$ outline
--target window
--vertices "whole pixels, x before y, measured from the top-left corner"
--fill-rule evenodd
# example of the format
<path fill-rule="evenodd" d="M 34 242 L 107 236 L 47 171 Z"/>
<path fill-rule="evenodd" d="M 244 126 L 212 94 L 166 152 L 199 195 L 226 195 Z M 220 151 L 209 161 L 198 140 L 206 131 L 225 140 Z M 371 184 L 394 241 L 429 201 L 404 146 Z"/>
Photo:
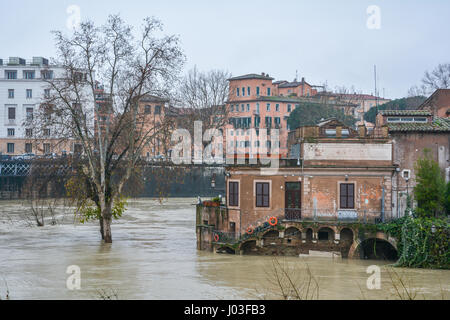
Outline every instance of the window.
<path fill-rule="evenodd" d="M 242 87 L 242 96 L 245 96 L 245 87 Z"/>
<path fill-rule="evenodd" d="M 287 106 L 287 112 L 291 112 L 291 106 L 289 103 Z"/>
<path fill-rule="evenodd" d="M 229 206 L 239 206 L 239 182 L 234 182 L 230 181 L 229 184 Z"/>
<path fill-rule="evenodd" d="M 35 72 L 33 71 L 23 71 L 23 78 L 26 79 L 34 79 L 35 77 Z"/>
<path fill-rule="evenodd" d="M 247 104 L 247 112 L 251 111 L 250 110 L 250 104 Z"/>
<path fill-rule="evenodd" d="M 230 110 L 232 112 L 234 112 L 234 105 L 231 105 Z"/>
<path fill-rule="evenodd" d="M 241 104 L 241 111 L 244 112 L 245 111 L 245 107 L 244 104 Z"/>
<path fill-rule="evenodd" d="M 256 95 L 259 96 L 260 94 L 260 89 L 257 85 L 256 90 Z"/>
<path fill-rule="evenodd" d="M 7 135 L 10 136 L 14 136 L 15 134 L 15 129 L 13 128 L 8 128 L 7 131 Z"/>
<path fill-rule="evenodd" d="M 260 110 L 260 105 L 258 102 L 256 105 L 256 113 L 259 114 Z"/>
<path fill-rule="evenodd" d="M 262 183 L 257 181 L 256 186 L 256 207 L 269 207 L 270 202 L 269 201 L 269 183 L 267 182 Z"/>
<path fill-rule="evenodd" d="M 44 89 L 44 97 L 46 98 L 50 98 L 50 89 Z"/>
<path fill-rule="evenodd" d="M 41 71 L 41 77 L 44 79 L 52 79 L 53 77 L 53 71 L 49 70 L 43 70 L 45 71 Z"/>
<path fill-rule="evenodd" d="M 6 77 L 8 79 L 17 79 L 17 71 L 13 70 L 14 71 L 5 71 Z"/>
<path fill-rule="evenodd" d="M 266 108 L 267 111 L 270 111 L 270 103 L 267 103 Z"/>
<path fill-rule="evenodd" d="M 161 106 L 155 106 L 154 113 L 155 114 L 161 114 Z"/>
<path fill-rule="evenodd" d="M 279 104 L 276 104 L 276 110 L 278 113 L 279 109 Z"/>
<path fill-rule="evenodd" d="M 146 114 L 150 114 L 151 112 L 151 106 L 149 105 L 145 105 L 144 109 L 144 113 Z"/>
<path fill-rule="evenodd" d="M 25 153 L 32 153 L 32 143 L 25 143 Z"/>
<path fill-rule="evenodd" d="M 50 129 L 44 129 L 43 132 L 44 136 L 50 136 Z"/>
<path fill-rule="evenodd" d="M 31 99 L 32 97 L 32 89 L 26 89 L 26 97 L 27 99 Z"/>
<path fill-rule="evenodd" d="M 247 87 L 247 95 L 250 96 L 251 91 L 250 87 Z"/>
<path fill-rule="evenodd" d="M 14 99 L 14 89 L 8 89 L 8 98 L 12 99 L 13 97 Z"/>
<path fill-rule="evenodd" d="M 255 116 L 254 121 L 255 127 L 258 128 L 259 128 L 261 119 L 260 118 L 259 116 Z"/>
<path fill-rule="evenodd" d="M 271 88 L 267 88 L 267 95 L 270 96 L 271 94 Z"/>
<path fill-rule="evenodd" d="M 343 209 L 354 209 L 354 184 L 352 183 L 343 183 L 341 184 L 340 185 L 340 208 Z"/>
<path fill-rule="evenodd" d="M 45 150 L 43 150 L 45 154 L 49 154 L 50 152 L 50 143 L 43 143 L 43 149 Z"/>
<path fill-rule="evenodd" d="M 8 119 L 11 120 L 15 120 L 16 118 L 15 107 L 11 107 L 9 108 L 8 109 Z"/>
<path fill-rule="evenodd" d="M 274 117 L 274 122 L 277 127 L 280 127 L 280 117 Z"/>
<path fill-rule="evenodd" d="M 272 124 L 272 117 L 265 117 L 265 122 L 266 128 L 270 128 Z"/>
<path fill-rule="evenodd" d="M 240 92 L 238 87 L 237 89 L 236 87 L 236 96 L 239 96 L 239 92 Z"/>
<path fill-rule="evenodd" d="M 14 143 L 7 143 L 7 153 L 14 153 Z"/>
<path fill-rule="evenodd" d="M 27 137 L 31 137 L 32 135 L 32 129 L 28 128 L 26 129 L 25 130 L 25 134 Z"/>

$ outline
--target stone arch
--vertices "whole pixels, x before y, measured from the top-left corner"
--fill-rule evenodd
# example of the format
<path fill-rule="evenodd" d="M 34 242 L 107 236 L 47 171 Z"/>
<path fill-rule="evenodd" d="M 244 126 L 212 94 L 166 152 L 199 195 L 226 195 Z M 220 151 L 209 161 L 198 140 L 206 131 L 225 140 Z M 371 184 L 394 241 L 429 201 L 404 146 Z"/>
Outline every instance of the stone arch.
<path fill-rule="evenodd" d="M 330 241 L 334 240 L 335 231 L 332 228 L 328 227 L 320 227 L 318 231 L 318 240 Z"/>
<path fill-rule="evenodd" d="M 240 249 L 241 253 L 246 254 L 250 254 L 254 253 L 258 251 L 256 244 L 256 240 L 249 240 L 244 242 L 240 245 Z"/>
<path fill-rule="evenodd" d="M 354 238 L 354 233 L 352 229 L 350 228 L 345 227 L 340 230 L 340 241 L 347 241 L 352 242 Z"/>
<path fill-rule="evenodd" d="M 291 226 L 291 227 L 286 228 L 284 233 L 285 237 L 300 239 L 301 239 L 301 236 L 302 232 L 297 227 Z"/>
<path fill-rule="evenodd" d="M 307 228 L 306 231 L 306 240 L 308 241 L 312 241 L 313 239 L 313 233 L 314 233 L 312 228 Z"/>
<path fill-rule="evenodd" d="M 397 247 L 395 242 L 388 238 L 383 235 L 376 234 L 376 236 L 370 237 L 360 240 L 354 241 L 349 251 L 348 256 L 350 258 L 372 259 L 381 260 L 389 260 L 393 261 L 398 259 L 398 252 Z"/>
<path fill-rule="evenodd" d="M 217 248 L 216 253 L 227 254 L 235 254 L 235 249 L 232 248 L 228 246 L 219 246 L 221 247 Z"/>
<path fill-rule="evenodd" d="M 263 239 L 272 238 L 279 238 L 279 231 L 275 230 L 271 229 L 273 230 L 270 230 L 264 233 L 262 236 Z"/>

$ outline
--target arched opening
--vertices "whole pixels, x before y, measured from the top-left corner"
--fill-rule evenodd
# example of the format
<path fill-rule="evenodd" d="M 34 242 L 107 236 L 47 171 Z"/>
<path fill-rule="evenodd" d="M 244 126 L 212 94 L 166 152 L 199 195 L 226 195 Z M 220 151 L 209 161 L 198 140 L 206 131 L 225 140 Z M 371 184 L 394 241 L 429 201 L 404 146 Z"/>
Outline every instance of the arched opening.
<path fill-rule="evenodd" d="M 340 232 L 340 241 L 351 242 L 353 241 L 353 231 L 351 229 L 347 228 L 343 228 Z"/>
<path fill-rule="evenodd" d="M 216 253 L 227 254 L 235 254 L 235 250 L 227 246 L 225 246 L 218 248 L 216 251 Z"/>
<path fill-rule="evenodd" d="M 318 232 L 318 240 L 325 241 L 329 241 L 334 240 L 334 232 L 331 228 L 325 227 L 321 228 L 320 228 Z"/>
<path fill-rule="evenodd" d="M 306 234 L 306 240 L 308 241 L 312 241 L 313 237 L 313 232 L 311 228 L 308 228 Z"/>
<path fill-rule="evenodd" d="M 251 254 L 256 252 L 257 250 L 256 244 L 256 240 L 249 240 L 251 241 L 244 242 L 241 246 L 241 250 L 243 253 L 244 254 Z"/>
<path fill-rule="evenodd" d="M 295 227 L 290 227 L 285 230 L 285 237 L 286 237 L 294 239 L 301 239 L 301 231 Z"/>
<path fill-rule="evenodd" d="M 279 232 L 275 230 L 271 230 L 264 234 L 263 239 L 272 239 L 279 238 Z"/>
<path fill-rule="evenodd" d="M 371 239 L 366 239 L 360 243 L 359 248 L 359 252 L 362 259 L 386 260 L 394 261 L 398 259 L 398 255 L 397 251 L 393 245 L 387 241 L 382 239 L 370 238 Z"/>

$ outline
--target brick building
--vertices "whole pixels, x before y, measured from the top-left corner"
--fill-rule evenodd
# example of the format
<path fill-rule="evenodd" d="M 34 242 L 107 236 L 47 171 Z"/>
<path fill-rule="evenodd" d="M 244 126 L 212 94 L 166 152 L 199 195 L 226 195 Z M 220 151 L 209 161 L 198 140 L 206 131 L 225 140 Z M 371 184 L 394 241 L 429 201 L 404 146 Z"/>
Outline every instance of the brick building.
<path fill-rule="evenodd" d="M 423 110 L 427 110 L 431 112 L 433 116 L 442 118 L 450 116 L 450 89 L 438 89 L 417 109 Z"/>
<path fill-rule="evenodd" d="M 373 138 L 366 135 L 365 127 L 361 127 L 359 132 L 345 126 L 336 120 L 332 119 L 317 126 L 299 128 L 290 134 L 289 145 L 298 145 L 299 159 L 282 159 L 279 169 L 263 173 L 261 165 L 231 165 L 226 168 L 227 174 L 226 181 L 227 219 L 220 224 L 221 231 L 242 234 L 249 227 L 256 227 L 273 216 L 283 220 L 330 220 L 337 221 L 341 219 L 367 220 L 372 221 L 383 218 L 392 218 L 391 203 L 391 178 L 395 169 L 392 162 L 392 144 L 388 137 Z M 210 223 L 215 221 L 204 221 Z"/>
<path fill-rule="evenodd" d="M 398 169 L 392 179 L 393 187 L 393 211 L 395 215 L 401 216 L 405 213 L 407 194 L 413 196 L 413 189 L 416 183 L 414 165 L 416 161 L 424 155 L 424 150 L 428 149 L 433 159 L 438 162 L 439 166 L 445 175 L 446 181 L 450 181 L 450 164 L 449 160 L 450 132 L 450 118 L 443 118 L 435 116 L 430 111 L 426 110 L 384 110 L 379 112 L 376 121 L 375 135 L 381 130 L 387 129 L 392 140 L 393 146 L 393 161 L 397 165 Z"/>
<path fill-rule="evenodd" d="M 311 85 L 303 78 L 299 81 L 295 80 L 291 82 L 285 81 L 272 81 L 275 79 L 264 73 L 261 74 L 250 74 L 234 77 L 229 79 L 229 97 L 226 105 L 229 122 L 223 129 L 229 129 L 225 139 L 228 143 L 227 148 L 234 147 L 236 154 L 244 154 L 249 153 L 249 147 L 267 148 L 270 150 L 274 145 L 270 139 L 264 140 L 265 145 L 260 145 L 258 141 L 250 141 L 251 136 L 250 129 L 255 129 L 258 137 L 260 129 L 279 129 L 279 152 L 282 158 L 288 155 L 287 137 L 290 129 L 288 125 L 287 120 L 291 112 L 303 102 L 320 103 L 321 101 L 315 98 L 318 94 L 317 86 Z M 338 101 L 330 101 L 330 104 L 348 113 L 347 107 L 351 104 L 347 103 L 343 104 Z M 266 134 L 270 137 L 270 131 Z M 353 115 L 353 110 L 349 112 Z"/>

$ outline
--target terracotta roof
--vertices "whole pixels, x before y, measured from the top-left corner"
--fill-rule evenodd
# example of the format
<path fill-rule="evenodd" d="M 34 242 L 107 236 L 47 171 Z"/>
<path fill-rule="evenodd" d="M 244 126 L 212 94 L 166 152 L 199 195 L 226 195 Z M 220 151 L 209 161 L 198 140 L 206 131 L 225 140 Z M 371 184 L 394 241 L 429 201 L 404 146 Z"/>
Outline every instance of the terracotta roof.
<path fill-rule="evenodd" d="M 426 110 L 380 110 L 379 113 L 385 116 L 430 116 L 432 115 L 431 112 L 430 112 Z"/>
<path fill-rule="evenodd" d="M 386 124 L 389 129 L 389 132 L 450 132 L 450 118 L 443 118 L 435 117 L 431 123 L 388 123 Z"/>
<path fill-rule="evenodd" d="M 439 95 L 447 96 L 447 100 L 449 96 L 450 98 L 450 89 L 438 89 L 436 90 L 417 108 L 419 109 L 423 109 L 429 105 L 433 100 L 436 96 L 441 96 Z"/>
<path fill-rule="evenodd" d="M 233 77 L 228 79 L 229 81 L 231 80 L 235 80 L 252 79 L 257 79 L 270 80 L 274 80 L 274 78 L 267 76 L 269 75 L 253 74 L 247 74 L 245 75 Z"/>

